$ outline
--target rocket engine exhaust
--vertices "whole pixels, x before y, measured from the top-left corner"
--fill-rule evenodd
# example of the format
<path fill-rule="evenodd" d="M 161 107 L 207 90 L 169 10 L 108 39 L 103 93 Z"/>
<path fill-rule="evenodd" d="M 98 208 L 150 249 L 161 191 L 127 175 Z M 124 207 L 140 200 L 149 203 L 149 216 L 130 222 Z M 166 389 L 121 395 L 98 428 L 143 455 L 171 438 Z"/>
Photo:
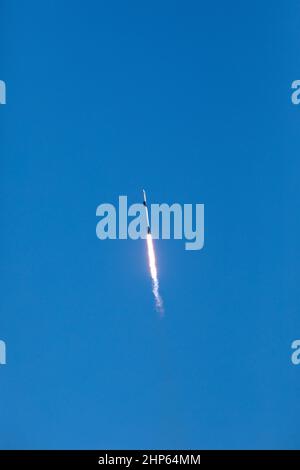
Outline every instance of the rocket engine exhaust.
<path fill-rule="evenodd" d="M 156 260 L 154 246 L 150 227 L 148 210 L 145 190 L 143 190 L 143 205 L 145 206 L 145 210 L 147 226 L 147 239 L 146 237 L 148 254 L 149 268 L 152 281 L 152 290 L 155 300 L 156 310 L 161 314 L 165 313 L 164 312 L 163 302 L 159 292 L 159 283 L 157 271 Z"/>

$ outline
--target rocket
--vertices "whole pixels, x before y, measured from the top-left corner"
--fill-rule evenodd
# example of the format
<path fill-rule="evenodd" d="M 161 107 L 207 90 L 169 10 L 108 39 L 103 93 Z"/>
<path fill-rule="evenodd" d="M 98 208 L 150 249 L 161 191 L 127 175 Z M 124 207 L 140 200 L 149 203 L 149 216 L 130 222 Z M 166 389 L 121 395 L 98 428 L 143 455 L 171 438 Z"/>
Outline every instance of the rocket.
<path fill-rule="evenodd" d="M 147 208 L 146 193 L 144 189 L 143 190 L 143 204 L 145 207 L 146 218 L 147 228 L 147 233 L 150 234 L 151 234 L 151 232 L 149 220 L 148 207 Z"/>

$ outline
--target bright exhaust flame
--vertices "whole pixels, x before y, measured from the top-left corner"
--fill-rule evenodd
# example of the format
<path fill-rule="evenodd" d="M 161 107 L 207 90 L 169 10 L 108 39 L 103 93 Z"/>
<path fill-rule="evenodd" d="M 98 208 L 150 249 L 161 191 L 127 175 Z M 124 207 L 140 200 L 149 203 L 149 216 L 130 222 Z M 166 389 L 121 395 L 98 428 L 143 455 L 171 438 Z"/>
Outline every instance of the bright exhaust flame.
<path fill-rule="evenodd" d="M 156 310 L 162 314 L 164 313 L 163 301 L 159 293 L 159 283 L 157 273 L 156 261 L 154 248 L 153 241 L 151 233 L 147 233 L 147 244 L 149 264 L 150 272 L 152 280 L 152 290 L 155 298 Z"/>

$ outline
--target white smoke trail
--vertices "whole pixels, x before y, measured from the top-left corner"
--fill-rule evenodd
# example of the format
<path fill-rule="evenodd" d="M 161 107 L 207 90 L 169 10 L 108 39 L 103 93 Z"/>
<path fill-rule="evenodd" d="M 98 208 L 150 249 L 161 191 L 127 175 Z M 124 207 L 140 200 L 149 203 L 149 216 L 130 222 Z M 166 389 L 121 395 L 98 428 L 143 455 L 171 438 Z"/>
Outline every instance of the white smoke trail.
<path fill-rule="evenodd" d="M 157 271 L 155 253 L 154 249 L 152 236 L 151 233 L 147 233 L 147 241 L 148 255 L 150 272 L 152 280 L 152 290 L 155 298 L 156 310 L 162 314 L 164 313 L 164 308 L 162 299 L 159 292 L 159 283 L 157 273 Z"/>

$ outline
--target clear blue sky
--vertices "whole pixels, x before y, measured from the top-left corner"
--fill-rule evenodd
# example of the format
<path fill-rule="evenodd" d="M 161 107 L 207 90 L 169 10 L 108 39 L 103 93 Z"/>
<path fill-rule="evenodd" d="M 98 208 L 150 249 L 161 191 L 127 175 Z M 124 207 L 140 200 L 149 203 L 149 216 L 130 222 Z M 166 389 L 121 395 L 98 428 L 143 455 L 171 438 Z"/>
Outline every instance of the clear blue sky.
<path fill-rule="evenodd" d="M 300 337 L 299 174 L 299 131 L 300 107 L 290 105 L 290 82 L 300 78 L 299 39 L 300 11 L 298 2 L 182 1 L 29 1 L 0 0 L 0 78 L 7 82 L 7 105 L 0 108 L 1 293 L 0 338 L 7 342 L 7 366 L 0 366 L 0 448 L 299 448 L 299 369 L 291 364 L 291 342 Z M 167 310 L 162 321 L 154 310 L 144 241 L 101 241 L 96 238 L 96 206 L 103 202 L 116 203 L 119 194 L 127 194 L 130 203 L 141 202 L 141 188 L 146 187 L 150 203 L 205 203 L 205 248 L 197 252 L 186 252 L 182 241 L 158 241 L 156 245 L 162 292 Z"/>

